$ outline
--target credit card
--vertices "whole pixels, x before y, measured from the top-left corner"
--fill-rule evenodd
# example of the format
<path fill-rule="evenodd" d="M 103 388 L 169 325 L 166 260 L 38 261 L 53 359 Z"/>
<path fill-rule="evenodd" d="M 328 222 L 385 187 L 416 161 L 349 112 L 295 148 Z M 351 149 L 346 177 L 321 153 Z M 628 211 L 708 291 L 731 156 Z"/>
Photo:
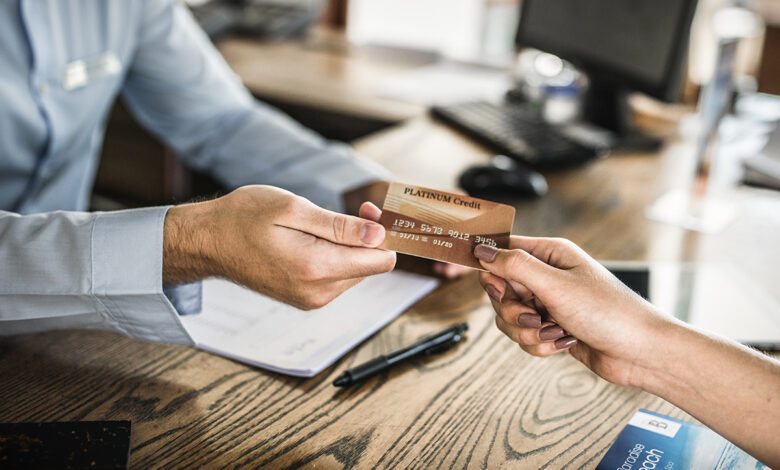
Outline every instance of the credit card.
<path fill-rule="evenodd" d="M 508 248 L 515 210 L 510 206 L 467 196 L 401 183 L 391 183 L 384 202 L 380 223 L 387 230 L 386 239 L 379 248 L 484 270 L 472 253 L 476 245 L 485 244 L 504 249 Z"/>

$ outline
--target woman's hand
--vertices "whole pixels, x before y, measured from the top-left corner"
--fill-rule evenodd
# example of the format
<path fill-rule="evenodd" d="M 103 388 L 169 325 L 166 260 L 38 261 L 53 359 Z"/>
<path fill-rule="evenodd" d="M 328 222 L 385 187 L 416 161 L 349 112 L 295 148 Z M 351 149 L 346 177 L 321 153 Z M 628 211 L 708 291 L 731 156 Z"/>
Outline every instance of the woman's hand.
<path fill-rule="evenodd" d="M 509 250 L 498 250 L 481 244 L 475 250 L 475 255 L 489 272 L 481 275 L 481 282 L 490 296 L 497 314 L 496 321 L 499 328 L 529 353 L 542 357 L 566 350 L 604 379 L 617 384 L 633 386 L 657 395 L 685 410 L 721 435 L 771 467 L 780 469 L 780 449 L 776 431 L 780 416 L 780 362 L 732 341 L 698 330 L 661 313 L 625 286 L 602 266 L 568 240 L 512 237 Z"/>
<path fill-rule="evenodd" d="M 490 297 L 497 314 L 496 321 L 497 327 L 530 354 L 544 356 L 567 351 L 603 378 L 616 384 L 640 386 L 642 360 L 673 320 L 655 311 L 653 306 L 626 287 L 605 268 L 568 240 L 512 236 L 509 250 L 500 250 L 484 245 L 476 247 L 475 255 L 489 272 L 481 274 L 480 281 Z"/>

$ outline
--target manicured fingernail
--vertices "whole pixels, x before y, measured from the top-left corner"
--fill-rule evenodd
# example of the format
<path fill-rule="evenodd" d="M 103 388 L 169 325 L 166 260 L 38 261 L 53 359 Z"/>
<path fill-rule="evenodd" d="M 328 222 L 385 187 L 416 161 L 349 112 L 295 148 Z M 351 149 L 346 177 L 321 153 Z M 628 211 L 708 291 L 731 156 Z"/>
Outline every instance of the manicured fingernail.
<path fill-rule="evenodd" d="M 367 245 L 377 245 L 381 243 L 384 235 L 384 227 L 378 224 L 372 223 L 365 223 L 361 228 L 360 238 L 363 243 Z"/>
<path fill-rule="evenodd" d="M 502 294 L 501 293 L 498 289 L 493 286 L 489 284 L 485 284 L 485 289 L 489 296 L 495 301 L 499 303 L 501 303 Z"/>
<path fill-rule="evenodd" d="M 475 248 L 474 252 L 474 256 L 478 259 L 488 262 L 493 262 L 498 254 L 499 250 L 493 247 L 488 245 L 480 244 Z"/>
<path fill-rule="evenodd" d="M 529 328 L 539 328 L 541 325 L 541 316 L 537 314 L 520 314 L 517 319 L 517 323 L 522 327 Z"/>
<path fill-rule="evenodd" d="M 556 325 L 550 325 L 541 329 L 539 333 L 539 338 L 543 341 L 547 341 L 556 340 L 565 336 L 565 332 L 560 326 Z"/>
<path fill-rule="evenodd" d="M 567 336 L 554 341 L 555 348 L 559 350 L 568 348 L 572 346 L 577 343 L 577 339 L 571 336 Z"/>

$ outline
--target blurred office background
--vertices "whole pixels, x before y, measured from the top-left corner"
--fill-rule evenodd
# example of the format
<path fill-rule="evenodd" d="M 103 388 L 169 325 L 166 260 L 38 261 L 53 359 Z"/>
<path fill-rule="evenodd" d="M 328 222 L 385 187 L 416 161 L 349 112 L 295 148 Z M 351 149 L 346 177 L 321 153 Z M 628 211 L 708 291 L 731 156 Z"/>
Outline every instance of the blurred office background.
<path fill-rule="evenodd" d="M 253 93 L 327 137 L 348 142 L 393 125 L 424 111 L 433 104 L 470 98 L 500 99 L 525 73 L 515 41 L 522 0 L 188 0 L 187 5 Z M 630 101 L 640 120 L 676 122 L 694 113 L 702 89 L 712 78 L 718 47 L 718 19 L 744 36 L 738 43 L 734 70 L 736 93 L 780 93 L 780 3 L 776 0 L 699 0 L 693 20 L 683 80 L 678 101 L 665 104 L 638 94 Z M 206 177 L 190 171 L 172 154 L 140 127 L 118 101 L 111 118 L 93 201 L 96 209 L 180 202 L 197 195 L 215 194 L 221 189 Z M 325 91 L 309 93 L 304 85 L 295 90 L 295 83 L 282 83 L 297 70 L 308 74 L 306 67 L 328 67 L 316 81 Z M 319 95 L 328 95 L 330 89 L 352 88 L 343 106 L 334 105 Z M 348 57 L 359 57 L 372 66 L 337 70 Z M 325 63 L 312 65 L 315 60 L 305 55 L 324 52 L 331 56 Z M 256 53 L 259 59 L 250 64 L 240 58 Z M 370 93 L 363 93 L 370 82 Z"/>

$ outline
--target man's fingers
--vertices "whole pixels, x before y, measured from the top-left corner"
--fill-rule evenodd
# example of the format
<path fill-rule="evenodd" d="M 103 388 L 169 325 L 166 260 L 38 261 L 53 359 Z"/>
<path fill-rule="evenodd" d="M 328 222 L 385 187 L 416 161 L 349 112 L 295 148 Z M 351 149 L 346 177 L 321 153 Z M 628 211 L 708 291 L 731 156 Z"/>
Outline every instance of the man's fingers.
<path fill-rule="evenodd" d="M 453 264 L 438 261 L 433 263 L 432 269 L 435 274 L 446 279 L 454 279 L 469 271 L 470 268 Z M 376 222 L 380 220 L 382 212 L 377 206 L 370 202 L 365 202 L 360 206 L 359 213 L 359 217 Z"/>
<path fill-rule="evenodd" d="M 395 265 L 396 257 L 394 252 L 369 248 L 341 246 L 324 240 L 317 240 L 313 252 L 317 254 L 317 259 L 307 263 L 306 269 L 310 271 L 306 277 L 313 281 L 320 280 L 339 280 L 365 277 L 391 271 Z"/>
<path fill-rule="evenodd" d="M 298 199 L 292 204 L 287 214 L 282 220 L 284 226 L 314 235 L 319 238 L 341 245 L 359 247 L 375 247 L 382 243 L 385 237 L 385 229 L 378 223 L 357 217 L 341 214 L 323 209 L 307 201 Z"/>
<path fill-rule="evenodd" d="M 314 292 L 313 294 L 309 294 L 308 305 L 313 308 L 321 308 L 323 307 L 363 280 L 365 278 L 359 277 L 361 278 L 347 279 L 335 282 L 329 282 L 321 286 L 319 289 L 315 288 L 310 288 L 310 291 Z"/>
<path fill-rule="evenodd" d="M 454 279 L 466 273 L 472 269 L 470 268 L 455 264 L 448 263 L 444 262 L 435 261 L 432 268 L 433 272 L 438 275 L 446 279 Z"/>
<path fill-rule="evenodd" d="M 300 286 L 295 295 L 291 298 L 279 299 L 300 309 L 307 310 L 318 309 L 323 307 L 363 280 L 363 278 L 355 278 L 335 282 L 311 283 L 306 283 Z"/>
<path fill-rule="evenodd" d="M 377 206 L 370 202 L 365 202 L 360 206 L 359 213 L 359 217 L 376 222 L 380 221 L 381 214 L 381 210 Z"/>

